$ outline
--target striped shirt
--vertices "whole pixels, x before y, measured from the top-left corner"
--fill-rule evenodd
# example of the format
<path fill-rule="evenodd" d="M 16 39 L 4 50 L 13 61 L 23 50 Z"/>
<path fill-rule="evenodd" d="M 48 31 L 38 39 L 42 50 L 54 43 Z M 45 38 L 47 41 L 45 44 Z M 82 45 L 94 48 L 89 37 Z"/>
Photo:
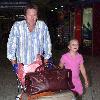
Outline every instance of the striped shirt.
<path fill-rule="evenodd" d="M 16 60 L 17 58 L 17 62 L 19 62 L 25 64 L 29 64 L 33 63 L 34 60 L 35 62 L 37 55 L 38 54 L 43 54 L 44 52 L 44 57 L 45 59 L 49 59 L 52 55 L 51 50 L 51 42 L 49 33 L 47 25 L 42 21 L 37 21 L 34 29 L 31 33 L 29 30 L 27 24 L 25 20 L 21 21 L 19 21 L 15 22 L 11 29 L 8 40 L 7 47 L 7 58 L 10 60 Z"/>

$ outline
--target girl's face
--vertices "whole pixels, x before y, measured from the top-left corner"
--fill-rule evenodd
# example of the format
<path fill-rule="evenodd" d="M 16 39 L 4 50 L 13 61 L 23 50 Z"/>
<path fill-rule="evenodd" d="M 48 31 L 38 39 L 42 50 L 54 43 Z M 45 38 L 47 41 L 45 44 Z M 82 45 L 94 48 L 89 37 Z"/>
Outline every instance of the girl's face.
<path fill-rule="evenodd" d="M 25 17 L 26 20 L 29 25 L 35 25 L 35 24 L 37 20 L 37 11 L 34 9 L 27 9 Z"/>
<path fill-rule="evenodd" d="M 71 40 L 69 46 L 68 45 L 69 50 L 73 52 L 77 52 L 79 48 L 79 42 L 76 40 Z"/>

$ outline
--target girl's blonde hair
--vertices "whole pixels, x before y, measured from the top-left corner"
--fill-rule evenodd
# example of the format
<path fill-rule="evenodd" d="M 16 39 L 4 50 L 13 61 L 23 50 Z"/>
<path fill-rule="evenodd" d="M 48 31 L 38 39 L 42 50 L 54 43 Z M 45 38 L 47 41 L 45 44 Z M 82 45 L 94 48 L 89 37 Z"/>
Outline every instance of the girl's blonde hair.
<path fill-rule="evenodd" d="M 72 41 L 77 41 L 79 43 L 78 39 L 74 38 L 72 39 L 68 42 L 68 44 L 69 46 Z"/>

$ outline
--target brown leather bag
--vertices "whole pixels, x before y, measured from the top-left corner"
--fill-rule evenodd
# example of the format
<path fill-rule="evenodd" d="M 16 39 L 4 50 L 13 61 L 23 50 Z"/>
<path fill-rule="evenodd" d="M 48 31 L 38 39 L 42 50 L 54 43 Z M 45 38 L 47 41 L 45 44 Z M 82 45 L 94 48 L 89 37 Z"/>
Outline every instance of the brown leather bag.
<path fill-rule="evenodd" d="M 51 68 L 53 69 L 44 68 L 43 66 L 39 66 L 41 67 L 38 67 L 34 73 L 27 73 L 25 77 L 25 86 L 26 90 L 25 92 L 29 94 L 35 94 L 43 92 L 52 91 L 57 91 L 70 89 L 74 88 L 74 86 L 72 82 L 72 75 L 71 70 L 67 69 Z"/>

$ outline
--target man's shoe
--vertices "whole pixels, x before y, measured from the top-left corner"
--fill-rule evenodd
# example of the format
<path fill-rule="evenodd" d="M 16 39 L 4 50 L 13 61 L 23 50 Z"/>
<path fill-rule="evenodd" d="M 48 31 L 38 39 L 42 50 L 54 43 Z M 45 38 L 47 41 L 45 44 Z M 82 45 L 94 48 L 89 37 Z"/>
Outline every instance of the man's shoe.
<path fill-rule="evenodd" d="M 20 100 L 21 96 L 21 94 L 18 94 L 15 99 L 16 100 Z"/>

